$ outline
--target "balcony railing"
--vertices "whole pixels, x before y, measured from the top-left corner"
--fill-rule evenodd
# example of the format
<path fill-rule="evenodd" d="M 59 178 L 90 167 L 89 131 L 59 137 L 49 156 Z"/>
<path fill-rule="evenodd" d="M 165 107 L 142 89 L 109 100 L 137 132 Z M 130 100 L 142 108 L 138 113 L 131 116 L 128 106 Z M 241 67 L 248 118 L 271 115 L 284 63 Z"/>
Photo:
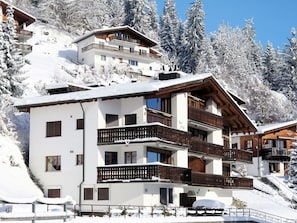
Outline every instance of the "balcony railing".
<path fill-rule="evenodd" d="M 97 139 L 98 144 L 109 144 L 124 143 L 136 141 L 136 142 L 143 141 L 157 141 L 161 140 L 173 143 L 180 145 L 189 146 L 190 133 L 182 131 L 158 124 L 151 124 L 139 126 L 133 125 L 135 126 L 116 127 L 112 128 L 98 129 L 98 141 Z"/>
<path fill-rule="evenodd" d="M 87 46 L 82 48 L 82 52 L 85 52 L 94 49 L 99 49 L 106 50 L 110 51 L 121 52 L 125 54 L 135 55 L 143 57 L 158 59 L 159 59 L 159 56 L 149 53 L 150 52 L 146 53 L 138 51 L 130 51 L 130 49 L 117 48 L 119 47 L 117 46 L 109 46 L 101 44 L 93 43 L 92 43 Z"/>
<path fill-rule="evenodd" d="M 16 31 L 17 37 L 19 41 L 20 42 L 24 42 L 31 38 L 32 38 L 33 34 L 33 32 L 31 31 L 26 30 L 22 29 L 19 26 Z"/>
<path fill-rule="evenodd" d="M 290 149 L 285 148 L 281 148 L 273 147 L 271 148 L 267 148 L 260 150 L 260 156 L 261 156 L 266 160 L 289 160 L 290 158 Z"/>
<path fill-rule="evenodd" d="M 215 156 L 223 157 L 224 152 L 223 151 L 223 146 L 218 145 L 209 143 L 202 141 L 199 140 L 192 137 L 190 143 L 190 147 L 189 151 L 192 152 L 204 155 Z"/>
<path fill-rule="evenodd" d="M 196 172 L 192 172 L 192 185 L 198 186 L 215 187 L 230 189 L 234 188 L 239 189 L 253 189 L 253 180 L 248 178 L 228 177 L 220 175 L 208 174 Z"/>
<path fill-rule="evenodd" d="M 172 122 L 172 118 L 171 118 L 170 114 L 167 114 L 163 112 L 157 111 L 152 109 L 148 109 L 147 112 L 147 122 L 150 123 L 158 122 L 167 126 L 171 126 Z"/>
<path fill-rule="evenodd" d="M 182 183 L 191 184 L 191 169 L 171 166 L 164 165 L 158 164 L 147 164 L 145 165 L 116 165 L 100 167 L 97 168 L 97 181 L 98 183 L 106 181 L 156 181 L 176 183 Z"/>
<path fill-rule="evenodd" d="M 217 128 L 223 129 L 223 119 L 222 117 L 211 113 L 206 111 L 189 106 L 188 109 L 188 118 L 192 120 L 206 124 Z"/>
<path fill-rule="evenodd" d="M 243 150 L 233 149 L 224 149 L 224 154 L 223 161 L 228 161 L 232 162 L 235 161 L 239 162 L 252 163 L 252 159 L 253 155 L 252 151 Z"/>

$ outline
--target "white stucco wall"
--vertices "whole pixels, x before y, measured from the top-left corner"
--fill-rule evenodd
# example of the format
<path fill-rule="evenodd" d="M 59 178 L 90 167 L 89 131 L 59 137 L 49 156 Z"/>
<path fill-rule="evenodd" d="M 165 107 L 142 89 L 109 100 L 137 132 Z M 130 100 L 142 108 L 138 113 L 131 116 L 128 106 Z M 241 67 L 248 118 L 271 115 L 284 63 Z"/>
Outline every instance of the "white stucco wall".
<path fill-rule="evenodd" d="M 46 193 L 47 195 L 47 189 L 61 189 L 61 197 L 68 195 L 70 195 L 78 202 L 78 186 L 82 180 L 82 165 L 76 166 L 76 154 L 83 154 L 83 129 L 76 130 L 76 119 L 83 119 L 83 114 L 79 104 L 68 104 L 63 105 L 48 106 L 36 108 L 31 108 L 30 121 L 30 149 L 29 166 L 33 173 L 40 181 L 44 187 Z M 88 103 L 83 103 L 88 117 L 85 121 L 86 139 L 86 148 L 89 152 L 86 156 L 86 180 L 93 183 L 96 183 L 96 162 L 93 161 L 97 159 L 97 123 L 92 120 L 97 118 L 97 109 L 95 101 Z M 61 136 L 55 137 L 46 137 L 46 123 L 52 121 L 61 121 L 62 123 Z M 46 171 L 46 156 L 61 156 L 61 171 Z"/>
<path fill-rule="evenodd" d="M 216 174 L 221 175 L 223 174 L 222 163 L 222 159 L 213 158 L 212 160 L 208 160 L 206 161 L 205 172 L 209 174 Z"/>

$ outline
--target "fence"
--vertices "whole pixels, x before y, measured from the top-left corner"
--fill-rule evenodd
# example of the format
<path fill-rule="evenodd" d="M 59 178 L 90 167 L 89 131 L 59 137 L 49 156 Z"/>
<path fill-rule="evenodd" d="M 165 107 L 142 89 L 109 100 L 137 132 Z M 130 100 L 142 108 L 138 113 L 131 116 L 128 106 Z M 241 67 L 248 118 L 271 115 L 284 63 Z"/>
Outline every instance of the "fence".
<path fill-rule="evenodd" d="M 74 218 L 73 205 L 61 204 L 43 204 L 39 203 L 25 204 L 13 204 L 3 203 L 0 207 L 0 221 L 30 221 L 33 223 L 41 220 L 45 221 L 50 220 L 61 220 L 62 223 L 72 218 Z"/>

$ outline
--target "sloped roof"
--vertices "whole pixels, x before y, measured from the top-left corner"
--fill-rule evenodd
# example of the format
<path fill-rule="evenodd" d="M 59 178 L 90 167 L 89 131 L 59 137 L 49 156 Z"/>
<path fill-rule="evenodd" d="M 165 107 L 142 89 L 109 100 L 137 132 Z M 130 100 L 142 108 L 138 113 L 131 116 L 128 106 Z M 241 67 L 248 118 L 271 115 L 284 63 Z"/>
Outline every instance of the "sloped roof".
<path fill-rule="evenodd" d="M 25 98 L 16 102 L 15 105 L 20 111 L 29 111 L 31 107 L 37 107 L 51 105 L 82 102 L 100 99 L 115 99 L 119 98 L 143 96 L 150 97 L 161 97 L 175 93 L 184 92 L 196 91 L 205 98 L 212 98 L 221 110 L 224 118 L 224 124 L 231 127 L 233 132 L 256 132 L 256 128 L 252 122 L 243 110 L 239 106 L 229 93 L 222 87 L 210 73 L 204 73 L 206 74 L 188 75 L 181 75 L 181 78 L 166 80 L 153 80 L 145 82 L 127 83 L 113 85 L 105 87 L 99 87 L 89 90 L 74 92 L 51 95 L 41 96 L 30 98 Z"/>
<path fill-rule="evenodd" d="M 126 31 L 138 37 L 138 38 L 143 40 L 148 46 L 152 47 L 158 45 L 158 43 L 157 42 L 153 40 L 129 26 L 117 26 L 119 27 L 104 28 L 100 29 L 96 29 L 92 31 L 87 33 L 72 42 L 77 43 L 93 35 L 102 34 L 107 34 L 116 32 L 121 31 Z"/>
<path fill-rule="evenodd" d="M 292 120 L 294 121 L 290 121 L 278 123 L 269 124 L 257 127 L 258 131 L 256 132 L 259 134 L 266 134 L 272 132 L 278 131 L 292 127 L 296 127 L 297 125 L 297 120 Z"/>
<path fill-rule="evenodd" d="M 14 19 L 19 22 L 19 25 L 27 24 L 25 25 L 28 26 L 33 23 L 34 23 L 36 19 L 32 16 L 20 9 L 14 6 L 13 5 L 14 11 Z M 1 0 L 0 1 L 0 5 L 2 8 L 3 13 L 4 15 L 6 11 L 6 7 L 11 4 L 5 1 Z"/>

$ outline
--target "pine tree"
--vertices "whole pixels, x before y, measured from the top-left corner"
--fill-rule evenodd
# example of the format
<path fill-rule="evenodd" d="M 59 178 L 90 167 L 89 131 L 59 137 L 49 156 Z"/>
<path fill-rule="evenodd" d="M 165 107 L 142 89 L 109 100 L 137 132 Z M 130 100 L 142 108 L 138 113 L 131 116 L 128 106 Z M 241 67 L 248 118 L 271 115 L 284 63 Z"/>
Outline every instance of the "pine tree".
<path fill-rule="evenodd" d="M 124 5 L 124 1 L 122 0 L 108 0 L 109 12 L 110 22 L 109 26 L 111 27 L 115 27 L 120 26 L 124 24 L 124 22 L 126 15 Z"/>
<path fill-rule="evenodd" d="M 288 181 L 288 185 L 291 189 L 292 188 L 297 191 L 297 149 L 295 148 L 293 149 L 291 149 L 290 158 L 288 174 L 289 178 Z"/>
<path fill-rule="evenodd" d="M 205 36 L 205 27 L 204 22 L 205 14 L 202 8 L 201 0 L 196 0 L 192 5 L 189 10 L 187 14 L 187 19 L 185 25 L 185 38 L 186 42 L 184 48 L 185 49 L 184 53 L 185 57 L 181 59 L 181 65 L 182 70 L 188 73 L 195 73 L 197 67 L 199 63 L 199 59 L 203 50 L 202 47 L 202 43 Z"/>
<path fill-rule="evenodd" d="M 178 60 L 179 44 L 181 44 L 181 34 L 180 30 L 182 27 L 181 22 L 177 17 L 176 7 L 174 1 L 172 0 L 166 0 L 163 11 L 163 13 L 160 20 L 160 43 L 161 47 L 165 50 L 168 55 L 168 58 L 170 62 L 170 64 L 177 65 Z"/>
<path fill-rule="evenodd" d="M 7 20 L 3 28 L 4 34 L 3 32 L 3 37 L 4 49 L 3 47 L 4 55 L 4 62 L 6 65 L 6 71 L 4 71 L 4 78 L 6 83 L 5 88 L 8 93 L 15 97 L 22 96 L 24 87 L 21 69 L 24 65 L 24 59 L 21 54 L 20 50 L 16 48 L 16 28 L 14 20 L 14 10 L 12 6 L 8 5 L 6 9 L 6 16 Z"/>

